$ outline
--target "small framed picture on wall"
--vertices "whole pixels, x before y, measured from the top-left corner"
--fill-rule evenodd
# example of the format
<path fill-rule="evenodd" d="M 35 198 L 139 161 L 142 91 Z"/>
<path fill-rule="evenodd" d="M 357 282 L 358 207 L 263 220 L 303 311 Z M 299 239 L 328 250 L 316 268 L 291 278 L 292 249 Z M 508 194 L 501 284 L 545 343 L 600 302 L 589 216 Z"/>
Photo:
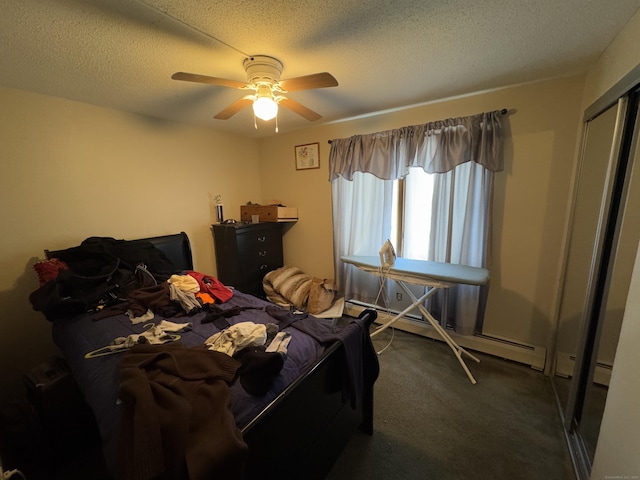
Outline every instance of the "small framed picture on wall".
<path fill-rule="evenodd" d="M 295 146 L 295 154 L 296 170 L 316 169 L 320 167 L 319 154 L 319 143 L 310 143 L 312 144 L 299 145 Z"/>

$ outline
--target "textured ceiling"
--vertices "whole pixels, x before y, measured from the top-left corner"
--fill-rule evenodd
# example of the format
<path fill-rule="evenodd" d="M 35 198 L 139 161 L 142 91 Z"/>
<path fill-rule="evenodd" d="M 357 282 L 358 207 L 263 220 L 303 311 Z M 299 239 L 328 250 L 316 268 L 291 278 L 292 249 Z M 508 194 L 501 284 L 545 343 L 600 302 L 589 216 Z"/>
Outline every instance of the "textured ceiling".
<path fill-rule="evenodd" d="M 324 116 L 316 124 L 498 87 L 586 71 L 640 6 L 640 0 L 294 0 L 2 0 L 0 23 L 0 85 L 22 89 L 161 118 L 203 125 L 252 137 L 275 135 L 273 122 L 260 122 L 256 131 L 251 108 L 246 108 L 229 120 L 214 120 L 213 115 L 246 93 L 232 88 L 171 80 L 173 72 L 182 71 L 246 81 L 242 63 L 246 55 L 268 54 L 284 63 L 283 79 L 327 71 L 334 75 L 340 86 L 292 93 L 288 96 Z M 278 117 L 280 132 L 303 128 L 310 122 L 282 108 Z"/>

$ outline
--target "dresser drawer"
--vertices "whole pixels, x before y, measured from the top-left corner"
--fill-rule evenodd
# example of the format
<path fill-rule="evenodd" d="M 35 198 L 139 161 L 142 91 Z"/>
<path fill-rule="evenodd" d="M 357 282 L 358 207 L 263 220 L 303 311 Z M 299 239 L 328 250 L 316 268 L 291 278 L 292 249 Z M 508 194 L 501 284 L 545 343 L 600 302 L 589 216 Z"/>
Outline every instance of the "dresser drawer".
<path fill-rule="evenodd" d="M 241 291 L 263 298 L 265 297 L 262 285 L 262 281 L 265 274 L 283 266 L 282 232 L 280 223 L 260 223 L 254 224 L 215 225 L 213 229 L 218 277 L 220 281 Z"/>
<path fill-rule="evenodd" d="M 269 229 L 257 229 L 254 231 L 249 231 L 238 234 L 237 239 L 238 251 L 246 255 L 247 261 L 251 263 L 263 263 L 270 260 L 277 263 L 282 261 L 282 239 L 280 229 L 276 231 Z"/>

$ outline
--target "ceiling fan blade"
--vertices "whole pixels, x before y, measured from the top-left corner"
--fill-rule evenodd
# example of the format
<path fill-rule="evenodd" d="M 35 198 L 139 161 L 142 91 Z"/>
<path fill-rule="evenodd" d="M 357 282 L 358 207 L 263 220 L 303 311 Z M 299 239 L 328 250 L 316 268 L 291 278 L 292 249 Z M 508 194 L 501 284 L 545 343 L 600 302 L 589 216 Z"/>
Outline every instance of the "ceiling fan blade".
<path fill-rule="evenodd" d="M 297 102 L 286 97 L 282 97 L 279 102 L 279 106 L 280 105 L 311 121 L 319 120 L 322 116 L 301 104 Z"/>
<path fill-rule="evenodd" d="M 183 72 L 177 72 L 172 75 L 171 79 L 186 81 L 209 84 L 237 88 L 247 88 L 247 83 L 239 81 L 202 75 Z"/>
<path fill-rule="evenodd" d="M 217 119 L 224 120 L 228 119 L 237 113 L 244 108 L 252 104 L 253 100 L 250 96 L 246 96 L 235 101 L 213 117 Z"/>
<path fill-rule="evenodd" d="M 279 83 L 282 89 L 289 91 L 297 91 L 311 89 L 330 87 L 338 86 L 337 80 L 330 74 L 326 72 L 314 74 L 282 80 Z"/>

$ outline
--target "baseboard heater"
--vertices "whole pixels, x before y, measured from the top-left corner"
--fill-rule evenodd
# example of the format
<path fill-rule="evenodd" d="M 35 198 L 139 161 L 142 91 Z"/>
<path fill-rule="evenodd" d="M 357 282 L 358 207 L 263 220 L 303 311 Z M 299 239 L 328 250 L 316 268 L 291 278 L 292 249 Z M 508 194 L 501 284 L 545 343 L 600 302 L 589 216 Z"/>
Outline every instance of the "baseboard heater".
<path fill-rule="evenodd" d="M 448 329 L 449 334 L 461 347 L 513 361 L 527 365 L 536 370 L 544 370 L 546 359 L 546 348 L 521 343 L 493 335 L 476 335 L 468 336 L 458 335 Z M 416 314 L 408 314 L 394 323 L 394 327 L 400 330 L 437 340 L 442 341 L 441 337 L 427 322 L 422 320 L 421 316 Z M 391 319 L 399 312 L 391 311 L 382 311 L 374 305 L 354 300 L 345 301 L 344 314 L 351 316 L 356 316 L 363 310 L 367 308 L 375 308 L 378 312 L 376 323 L 382 324 Z"/>

